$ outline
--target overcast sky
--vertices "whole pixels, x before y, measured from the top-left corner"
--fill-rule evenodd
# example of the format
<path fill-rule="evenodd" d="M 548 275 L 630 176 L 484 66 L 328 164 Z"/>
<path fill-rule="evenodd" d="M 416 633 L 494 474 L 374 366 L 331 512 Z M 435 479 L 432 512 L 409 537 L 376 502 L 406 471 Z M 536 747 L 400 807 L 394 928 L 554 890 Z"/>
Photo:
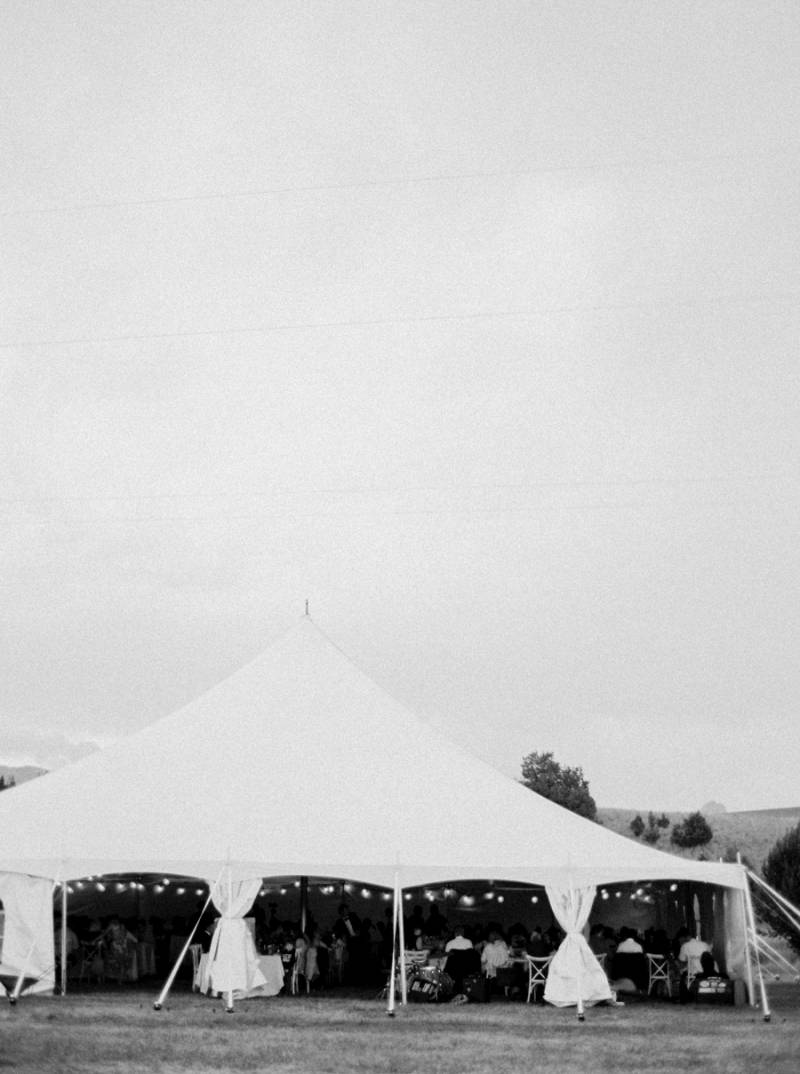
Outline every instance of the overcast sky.
<path fill-rule="evenodd" d="M 245 663 L 295 622 L 309 598 L 313 618 L 387 691 L 513 777 L 526 752 L 551 749 L 562 763 L 582 766 L 600 805 L 696 809 L 712 797 L 733 809 L 800 805 L 800 592 L 800 375 L 798 331 L 800 7 L 792 0 L 753 2 L 342 2 L 1 1 L 0 8 L 0 458 L 0 761 L 53 766 L 161 717 Z"/>

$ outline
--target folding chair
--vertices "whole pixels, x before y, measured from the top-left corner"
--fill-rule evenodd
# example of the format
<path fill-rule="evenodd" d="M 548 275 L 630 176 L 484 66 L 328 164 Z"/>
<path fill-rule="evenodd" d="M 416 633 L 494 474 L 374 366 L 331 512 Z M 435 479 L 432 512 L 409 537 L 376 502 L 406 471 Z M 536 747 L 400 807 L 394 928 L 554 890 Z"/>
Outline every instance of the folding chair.
<path fill-rule="evenodd" d="M 654 988 L 661 984 L 669 997 L 672 997 L 669 961 L 667 957 L 663 955 L 651 953 L 647 953 L 646 956 L 648 964 L 648 996 L 652 993 Z"/>
<path fill-rule="evenodd" d="M 533 995 L 537 986 L 541 986 L 543 989 L 546 983 L 549 966 L 553 956 L 537 957 L 526 955 L 525 957 L 528 964 L 528 989 L 526 1002 L 530 1003 Z"/>

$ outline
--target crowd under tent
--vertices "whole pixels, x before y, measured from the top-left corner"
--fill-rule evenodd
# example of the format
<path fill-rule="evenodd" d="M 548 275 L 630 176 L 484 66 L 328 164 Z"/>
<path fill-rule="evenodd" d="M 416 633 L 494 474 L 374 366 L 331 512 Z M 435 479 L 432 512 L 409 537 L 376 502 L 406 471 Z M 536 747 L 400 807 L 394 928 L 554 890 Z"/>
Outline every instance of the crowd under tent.
<path fill-rule="evenodd" d="M 235 981 L 249 934 L 242 920 L 272 877 L 342 878 L 392 894 L 397 922 L 404 891 L 479 883 L 538 887 L 566 936 L 551 966 L 546 999 L 579 1007 L 608 998 L 608 984 L 583 935 L 593 909 L 624 886 L 635 891 L 647 884 L 691 890 L 714 943 L 715 956 L 727 973 L 747 980 L 751 1002 L 754 996 L 751 957 L 755 929 L 746 871 L 741 865 L 693 861 L 638 844 L 553 804 L 481 761 L 421 720 L 367 677 L 307 615 L 263 654 L 194 701 L 112 746 L 0 795 L 0 897 L 6 911 L 1 973 L 17 976 L 16 990 L 54 987 L 53 896 L 57 887 L 66 906 L 69 882 L 102 875 L 196 877 L 220 915 L 220 979 Z"/>

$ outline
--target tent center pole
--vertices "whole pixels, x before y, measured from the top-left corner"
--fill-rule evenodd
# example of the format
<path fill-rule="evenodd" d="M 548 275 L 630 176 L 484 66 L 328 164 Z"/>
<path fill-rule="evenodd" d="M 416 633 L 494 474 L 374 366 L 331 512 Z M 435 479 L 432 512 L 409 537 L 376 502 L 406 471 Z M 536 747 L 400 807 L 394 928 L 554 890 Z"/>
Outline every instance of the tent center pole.
<path fill-rule="evenodd" d="M 62 996 L 66 995 L 67 989 L 67 921 L 68 899 L 68 885 L 65 879 L 62 881 L 61 902 L 61 926 L 60 949 L 61 966 L 60 967 L 60 991 Z"/>
<path fill-rule="evenodd" d="M 302 934 L 306 934 L 308 919 L 308 876 L 300 876 L 300 930 Z"/>

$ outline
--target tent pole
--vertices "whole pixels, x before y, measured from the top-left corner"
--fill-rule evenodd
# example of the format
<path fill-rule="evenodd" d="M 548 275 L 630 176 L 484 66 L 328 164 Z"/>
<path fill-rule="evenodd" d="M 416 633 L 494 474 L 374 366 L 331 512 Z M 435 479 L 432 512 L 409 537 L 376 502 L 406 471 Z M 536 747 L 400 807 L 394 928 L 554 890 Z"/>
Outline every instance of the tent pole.
<path fill-rule="evenodd" d="M 232 905 L 232 871 L 229 863 L 227 868 L 228 870 L 228 911 L 230 914 L 230 909 Z M 227 994 L 228 998 L 226 1013 L 232 1014 L 234 1012 L 233 989 L 230 987 Z"/>
<path fill-rule="evenodd" d="M 60 984 L 61 996 L 65 995 L 67 991 L 67 916 L 68 894 L 68 886 L 66 880 L 62 880 L 61 917 L 61 940 L 60 944 L 61 952 L 61 961 Z"/>
<path fill-rule="evenodd" d="M 577 1004 L 577 1015 L 578 1021 L 583 1022 L 585 1019 L 584 1006 L 582 994 L 582 958 L 577 959 L 576 972 Z M 575 896 L 572 881 L 570 877 L 570 907 L 572 918 L 574 924 L 576 911 L 575 904 Z"/>
<path fill-rule="evenodd" d="M 396 998 L 395 992 L 397 960 L 398 906 L 399 873 L 396 872 L 394 877 L 393 896 L 392 937 L 392 949 L 388 988 L 388 1000 L 387 1013 L 388 1017 L 394 1017 Z"/>
<path fill-rule="evenodd" d="M 301 934 L 306 935 L 308 916 L 308 876 L 300 876 L 300 928 Z"/>
<path fill-rule="evenodd" d="M 400 964 L 401 1006 L 407 1006 L 407 980 L 405 959 L 404 955 L 405 949 L 405 939 L 403 905 L 403 890 L 398 875 L 397 887 L 398 921 Z"/>
<path fill-rule="evenodd" d="M 761 998 L 763 1020 L 768 1023 L 771 1019 L 771 1015 L 764 982 L 757 939 L 755 918 L 748 879 L 744 890 L 748 921 L 748 930 L 751 936 L 753 949 L 755 956 L 757 973 Z"/>
<path fill-rule="evenodd" d="M 203 915 L 211 902 L 211 895 L 212 887 L 210 884 L 208 897 L 172 969 L 162 990 L 154 1004 L 154 1010 L 159 1011 L 161 1010 L 181 965 L 188 951 Z"/>
<path fill-rule="evenodd" d="M 752 966 L 750 951 L 750 933 L 747 906 L 747 901 L 745 897 L 745 890 L 743 887 L 740 891 L 743 917 L 745 922 L 745 955 L 747 982 L 749 1001 L 752 1006 L 756 1006 Z M 742 866 L 741 852 L 737 852 L 737 863 Z M 746 885 L 747 883 L 747 877 L 745 876 Z"/>
<path fill-rule="evenodd" d="M 749 919 L 747 909 L 747 901 L 745 897 L 744 889 L 740 889 L 740 894 L 743 916 L 745 924 L 745 964 L 749 1001 L 752 1006 L 757 1006 L 755 998 L 754 984 L 752 968 L 751 951 L 751 943 Z"/>

